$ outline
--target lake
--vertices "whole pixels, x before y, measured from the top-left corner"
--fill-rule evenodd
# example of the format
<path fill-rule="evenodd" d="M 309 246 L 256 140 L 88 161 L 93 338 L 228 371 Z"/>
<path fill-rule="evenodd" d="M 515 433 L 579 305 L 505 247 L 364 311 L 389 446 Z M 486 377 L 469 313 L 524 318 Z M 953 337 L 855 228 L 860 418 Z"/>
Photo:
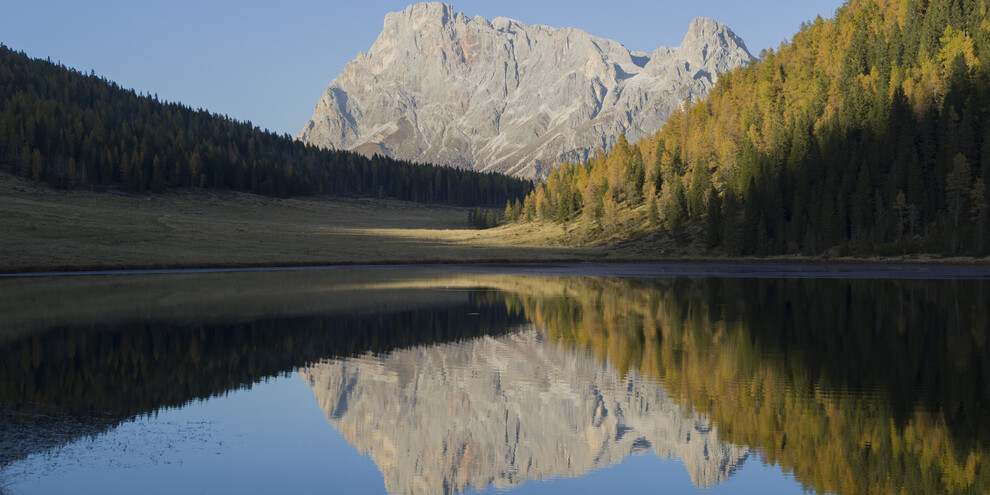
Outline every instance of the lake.
<path fill-rule="evenodd" d="M 575 264 L 325 268 L 321 269 L 87 274 L 0 278 L 0 494 L 101 493 L 377 493 L 400 494 L 499 493 L 524 494 L 619 493 L 990 493 L 990 359 L 990 268 L 960 266 L 722 264 Z"/>

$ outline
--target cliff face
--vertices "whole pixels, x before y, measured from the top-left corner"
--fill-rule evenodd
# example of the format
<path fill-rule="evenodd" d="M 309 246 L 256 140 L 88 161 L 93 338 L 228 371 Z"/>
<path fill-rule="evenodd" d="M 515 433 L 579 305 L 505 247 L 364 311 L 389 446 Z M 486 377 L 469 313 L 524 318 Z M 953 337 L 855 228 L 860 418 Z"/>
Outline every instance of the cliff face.
<path fill-rule="evenodd" d="M 402 350 L 383 356 L 328 361 L 300 370 L 332 424 L 358 449 L 369 454 L 383 473 L 388 493 L 429 494 L 451 493 L 473 487 L 508 487 L 526 480 L 578 475 L 619 462 L 632 453 L 651 451 L 662 457 L 680 457 L 696 485 L 710 486 L 729 477 L 746 459 L 748 450 L 719 441 L 717 430 L 705 418 L 676 405 L 659 384 L 631 374 L 624 377 L 594 356 L 565 349 L 532 329 L 500 338 L 487 337 L 464 343 Z"/>
<path fill-rule="evenodd" d="M 538 176 L 564 160 L 582 161 L 600 147 L 609 148 L 623 132 L 631 142 L 657 130 L 684 100 L 703 97 L 714 84 L 719 73 L 747 64 L 751 57 L 742 40 L 723 25 L 709 19 L 694 19 L 680 47 L 661 47 L 651 54 L 630 51 L 615 41 L 599 38 L 577 29 L 527 25 L 507 18 L 469 18 L 442 3 L 422 3 L 386 16 L 383 31 L 367 54 L 361 53 L 331 82 L 316 106 L 312 119 L 303 126 L 296 138 L 323 147 L 354 150 L 367 154 L 380 153 L 403 159 L 502 172 L 528 177 Z"/>

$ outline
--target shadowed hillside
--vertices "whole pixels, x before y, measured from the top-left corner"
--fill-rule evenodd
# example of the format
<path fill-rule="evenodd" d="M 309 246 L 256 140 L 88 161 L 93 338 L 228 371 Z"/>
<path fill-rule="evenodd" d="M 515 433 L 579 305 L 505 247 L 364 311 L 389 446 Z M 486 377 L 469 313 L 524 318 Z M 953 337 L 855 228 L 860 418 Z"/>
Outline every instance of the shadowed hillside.
<path fill-rule="evenodd" d="M 159 192 L 176 188 L 221 188 L 279 197 L 320 194 L 369 196 L 462 205 L 495 205 L 525 194 L 531 187 L 529 182 L 497 174 L 487 174 L 430 165 L 421 165 L 379 156 L 368 158 L 352 152 L 322 150 L 230 118 L 126 90 L 94 73 L 87 75 L 47 61 L 33 59 L 0 44 L 0 170 L 62 188 L 104 189 L 110 186 L 134 193 Z"/>

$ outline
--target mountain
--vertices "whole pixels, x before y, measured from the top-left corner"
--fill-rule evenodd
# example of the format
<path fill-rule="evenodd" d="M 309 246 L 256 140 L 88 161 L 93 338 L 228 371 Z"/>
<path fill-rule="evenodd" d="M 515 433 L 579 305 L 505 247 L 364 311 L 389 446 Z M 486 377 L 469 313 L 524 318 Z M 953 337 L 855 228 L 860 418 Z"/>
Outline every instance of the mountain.
<path fill-rule="evenodd" d="M 621 133 L 635 139 L 656 131 L 683 100 L 702 98 L 717 80 L 718 74 L 746 64 L 752 59 L 742 40 L 725 26 L 709 19 L 694 19 L 680 47 L 661 47 L 651 54 L 631 51 L 614 41 L 596 37 L 578 29 L 528 25 L 502 17 L 490 21 L 479 16 L 470 18 L 445 4 L 431 2 L 410 6 L 405 11 L 386 14 L 383 30 L 368 53 L 359 53 L 327 87 L 312 116 L 295 138 L 325 148 L 355 150 L 370 156 L 377 153 L 401 159 L 530 177 L 540 176 L 563 161 L 583 161 L 600 148 L 610 148 Z"/>
<path fill-rule="evenodd" d="M 601 363 L 595 354 L 567 349 L 531 328 L 502 337 L 484 337 L 466 342 L 400 350 L 384 355 L 325 361 L 299 370 L 301 376 L 310 386 L 329 420 L 354 447 L 368 454 L 382 471 L 388 493 L 425 494 L 460 493 L 469 488 L 505 488 L 531 480 L 580 475 L 620 462 L 629 455 L 651 451 L 660 457 L 681 459 L 696 486 L 711 486 L 730 477 L 746 460 L 749 450 L 720 441 L 717 428 L 704 417 L 677 404 L 658 383 L 632 372 L 624 373 Z"/>
<path fill-rule="evenodd" d="M 818 18 L 802 25 L 791 41 L 765 53 L 750 66 L 722 76 L 706 98 L 674 113 L 659 132 L 636 144 L 618 143 L 608 156 L 548 177 L 515 214 L 567 222 L 580 210 L 584 230 L 588 238 L 619 236 L 642 228 L 648 215 L 651 229 L 687 245 L 694 231 L 694 250 L 713 248 L 730 255 L 821 254 L 833 255 L 898 255 L 910 253 L 980 256 L 990 254 L 990 215 L 985 181 L 990 180 L 990 25 L 987 0 L 850 0 L 830 19 Z"/>

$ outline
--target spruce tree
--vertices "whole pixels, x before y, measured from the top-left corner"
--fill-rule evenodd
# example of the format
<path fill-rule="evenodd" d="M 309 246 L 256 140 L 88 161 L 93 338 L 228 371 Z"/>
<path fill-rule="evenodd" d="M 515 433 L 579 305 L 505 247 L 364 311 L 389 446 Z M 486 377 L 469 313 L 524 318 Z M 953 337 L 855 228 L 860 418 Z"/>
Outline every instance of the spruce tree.
<path fill-rule="evenodd" d="M 691 218 L 700 218 L 706 211 L 707 207 L 705 197 L 711 187 L 711 174 L 708 165 L 702 162 L 697 162 L 693 168 L 691 175 L 690 191 L 687 196 L 687 201 L 688 211 Z"/>
<path fill-rule="evenodd" d="M 970 189 L 970 170 L 968 162 L 963 154 L 959 152 L 953 161 L 953 168 L 948 175 L 946 181 L 946 197 L 948 214 L 952 228 L 950 235 L 949 246 L 950 253 L 954 254 L 958 253 L 960 232 L 960 221 Z"/>
<path fill-rule="evenodd" d="M 736 255 L 741 254 L 741 241 L 739 219 L 739 211 L 738 200 L 733 188 L 726 188 L 723 204 L 723 226 L 721 236 L 721 242 L 727 254 L 732 255 Z"/>
<path fill-rule="evenodd" d="M 723 226 L 722 215 L 722 203 L 717 190 L 712 185 L 708 191 L 706 225 L 706 243 L 709 248 L 714 248 L 720 245 Z"/>
<path fill-rule="evenodd" d="M 163 166 L 158 155 L 156 154 L 153 159 L 152 172 L 152 180 L 150 189 L 153 193 L 160 194 L 165 191 L 165 180 Z"/>
<path fill-rule="evenodd" d="M 973 249 L 975 254 L 980 255 L 986 255 L 990 246 L 990 207 L 988 207 L 985 182 L 982 177 L 976 180 L 970 194 L 970 200 L 971 204 L 970 215 L 971 220 L 974 226 L 974 240 Z"/>
<path fill-rule="evenodd" d="M 659 228 L 660 222 L 660 214 L 655 195 L 651 195 L 649 204 L 648 215 L 648 220 L 649 226 L 653 229 Z"/>

